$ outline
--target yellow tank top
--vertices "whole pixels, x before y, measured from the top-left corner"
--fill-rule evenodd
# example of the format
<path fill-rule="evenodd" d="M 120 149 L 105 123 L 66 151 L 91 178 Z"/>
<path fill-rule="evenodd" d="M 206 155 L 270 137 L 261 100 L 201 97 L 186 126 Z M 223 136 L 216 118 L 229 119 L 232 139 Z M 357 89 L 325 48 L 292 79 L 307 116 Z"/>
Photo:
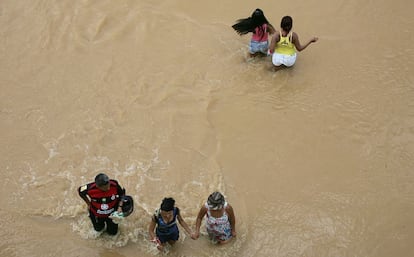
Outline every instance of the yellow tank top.
<path fill-rule="evenodd" d="M 296 52 L 294 44 L 292 42 L 292 32 L 290 32 L 287 36 L 283 37 L 281 33 L 280 31 L 280 40 L 277 42 L 275 50 L 276 53 L 288 55 L 294 55 Z"/>

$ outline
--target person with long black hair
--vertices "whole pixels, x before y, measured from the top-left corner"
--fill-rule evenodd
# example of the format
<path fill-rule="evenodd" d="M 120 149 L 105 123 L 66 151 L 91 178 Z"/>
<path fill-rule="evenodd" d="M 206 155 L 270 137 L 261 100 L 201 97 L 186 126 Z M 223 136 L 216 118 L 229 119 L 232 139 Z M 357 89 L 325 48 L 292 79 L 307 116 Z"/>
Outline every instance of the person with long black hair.
<path fill-rule="evenodd" d="M 262 56 L 266 56 L 268 52 L 268 37 L 275 32 L 274 27 L 269 23 L 261 9 L 257 8 L 250 17 L 242 19 L 237 20 L 236 23 L 231 27 L 240 35 L 244 35 L 252 32 L 252 37 L 250 41 L 249 50 L 250 56 L 253 57 L 260 55 Z"/>

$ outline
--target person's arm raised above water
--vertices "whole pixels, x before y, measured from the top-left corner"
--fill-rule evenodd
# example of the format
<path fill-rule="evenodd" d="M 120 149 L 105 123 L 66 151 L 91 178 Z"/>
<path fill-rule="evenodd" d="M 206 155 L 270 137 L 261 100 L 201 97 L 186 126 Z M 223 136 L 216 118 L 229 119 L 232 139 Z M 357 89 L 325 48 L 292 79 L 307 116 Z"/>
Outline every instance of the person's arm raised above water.
<path fill-rule="evenodd" d="M 316 37 L 314 37 L 309 40 L 306 44 L 302 45 L 300 44 L 299 37 L 296 32 L 292 32 L 292 42 L 295 46 L 297 51 L 299 51 L 299 52 L 305 49 L 312 43 L 316 42 L 319 39 Z"/>

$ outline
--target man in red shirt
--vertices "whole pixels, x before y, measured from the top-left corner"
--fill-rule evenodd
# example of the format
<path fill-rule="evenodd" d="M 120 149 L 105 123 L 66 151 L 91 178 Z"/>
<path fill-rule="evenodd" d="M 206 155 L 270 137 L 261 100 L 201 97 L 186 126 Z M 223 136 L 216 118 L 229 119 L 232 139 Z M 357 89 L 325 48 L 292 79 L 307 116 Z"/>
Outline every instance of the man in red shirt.
<path fill-rule="evenodd" d="M 85 201 L 88 206 L 89 216 L 95 230 L 98 231 L 102 231 L 105 227 L 105 223 L 107 233 L 111 235 L 116 235 L 118 231 L 118 224 L 114 223 L 109 216 L 116 211 L 122 212 L 122 207 L 123 201 L 120 200 L 125 194 L 125 190 L 120 186 L 116 180 L 109 179 L 109 178 L 106 174 L 100 173 L 95 178 L 95 182 L 92 182 L 79 187 L 78 192 L 81 198 Z"/>

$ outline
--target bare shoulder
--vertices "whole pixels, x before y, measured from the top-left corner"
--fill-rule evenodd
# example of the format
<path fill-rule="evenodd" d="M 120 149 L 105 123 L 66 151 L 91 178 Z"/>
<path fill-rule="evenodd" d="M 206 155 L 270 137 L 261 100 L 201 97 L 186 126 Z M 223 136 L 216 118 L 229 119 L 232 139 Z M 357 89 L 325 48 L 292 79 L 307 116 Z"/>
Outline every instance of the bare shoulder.
<path fill-rule="evenodd" d="M 226 207 L 226 210 L 229 211 L 233 211 L 233 207 L 228 203 Z"/>
<path fill-rule="evenodd" d="M 201 214 L 202 213 L 206 213 L 207 212 L 207 208 L 204 204 L 200 209 L 199 213 Z"/>
<path fill-rule="evenodd" d="M 274 34 L 276 30 L 275 29 L 270 23 L 268 24 L 269 32 L 270 34 Z"/>
<path fill-rule="evenodd" d="M 177 213 L 177 217 L 179 221 L 182 221 L 183 219 L 181 213 Z"/>
<path fill-rule="evenodd" d="M 296 32 L 292 32 L 292 44 L 293 42 L 296 46 L 297 43 L 299 43 L 299 37 L 297 33 Z"/>
<path fill-rule="evenodd" d="M 273 35 L 272 36 L 273 39 L 277 41 L 280 39 L 280 32 L 277 30 L 275 30 Z"/>

